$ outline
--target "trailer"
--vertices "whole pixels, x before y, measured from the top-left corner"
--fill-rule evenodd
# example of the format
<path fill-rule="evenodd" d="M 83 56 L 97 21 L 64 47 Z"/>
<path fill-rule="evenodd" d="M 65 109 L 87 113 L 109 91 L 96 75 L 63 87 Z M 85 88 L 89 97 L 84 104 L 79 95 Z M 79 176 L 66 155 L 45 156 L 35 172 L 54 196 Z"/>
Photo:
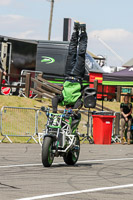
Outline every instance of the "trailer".
<path fill-rule="evenodd" d="M 61 84 L 62 84 L 66 75 L 66 61 L 68 53 L 69 42 L 65 41 L 56 41 L 34 40 L 27 40 L 8 37 L 4 36 L 0 36 L 0 54 L 2 61 L 3 68 L 4 68 L 7 73 L 16 74 L 21 74 L 22 71 L 38 71 L 42 73 L 44 78 L 54 83 Z M 88 86 L 90 72 L 98 73 L 103 74 L 103 70 L 102 69 L 98 64 L 92 57 L 90 54 L 86 53 L 85 74 L 83 84 Z M 19 84 L 19 80 L 15 78 L 10 78 L 8 81 L 12 84 Z"/>

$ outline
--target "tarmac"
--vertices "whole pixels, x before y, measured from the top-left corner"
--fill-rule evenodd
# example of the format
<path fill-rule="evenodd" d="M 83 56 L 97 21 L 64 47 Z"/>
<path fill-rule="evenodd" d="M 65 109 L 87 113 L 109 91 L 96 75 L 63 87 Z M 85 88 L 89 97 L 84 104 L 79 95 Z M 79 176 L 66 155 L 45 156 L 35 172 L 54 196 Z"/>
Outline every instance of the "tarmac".
<path fill-rule="evenodd" d="M 75 166 L 67 166 L 63 161 L 61 157 L 55 159 L 52 167 L 48 168 L 44 168 L 41 162 L 41 148 L 39 144 L 11 144 L 1 143 L 0 146 L 0 200 L 34 200 L 38 199 L 61 200 L 103 200 L 105 199 L 110 200 L 114 199 L 121 200 L 133 200 L 133 145 L 123 145 L 119 144 L 105 145 L 81 144 L 81 150 L 79 160 Z"/>

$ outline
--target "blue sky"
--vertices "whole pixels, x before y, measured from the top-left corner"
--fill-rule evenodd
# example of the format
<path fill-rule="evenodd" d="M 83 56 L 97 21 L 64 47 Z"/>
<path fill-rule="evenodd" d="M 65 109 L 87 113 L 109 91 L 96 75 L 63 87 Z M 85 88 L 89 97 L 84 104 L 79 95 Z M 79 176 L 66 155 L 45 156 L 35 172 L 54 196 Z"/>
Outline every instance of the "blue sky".
<path fill-rule="evenodd" d="M 107 57 L 107 64 L 112 65 L 116 65 L 120 66 L 127 61 L 133 57 L 133 27 L 132 23 L 133 13 L 133 0 L 67 0 L 55 0 L 53 18 L 52 31 L 51 40 L 62 40 L 63 30 L 63 18 L 70 18 L 73 20 L 78 20 L 87 24 L 88 42 L 88 50 L 98 55 L 102 55 Z M 48 36 L 48 32 L 50 9 L 50 2 L 47 0 L 0 0 L 0 35 L 5 35 L 18 38 L 37 39 L 37 40 L 42 39 L 47 40 Z M 105 42 L 118 56 L 114 55 L 107 47 L 100 42 L 98 38 Z M 117 57 L 120 56 L 121 60 Z"/>

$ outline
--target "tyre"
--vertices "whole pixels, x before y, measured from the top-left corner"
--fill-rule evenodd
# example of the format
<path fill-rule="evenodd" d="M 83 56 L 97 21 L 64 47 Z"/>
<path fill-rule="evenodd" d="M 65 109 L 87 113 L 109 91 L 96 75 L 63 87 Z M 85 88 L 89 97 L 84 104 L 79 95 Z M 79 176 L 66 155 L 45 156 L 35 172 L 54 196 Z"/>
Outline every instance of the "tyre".
<path fill-rule="evenodd" d="M 43 139 L 42 150 L 42 162 L 44 167 L 50 167 L 52 165 L 54 158 L 54 154 L 52 152 L 52 145 L 53 141 L 51 137 L 46 137 Z"/>
<path fill-rule="evenodd" d="M 78 136 L 75 136 L 75 142 L 76 148 L 71 149 L 67 154 L 65 154 L 64 158 L 63 156 L 64 162 L 68 165 L 74 165 L 77 161 L 79 157 L 80 149 L 80 141 Z"/>

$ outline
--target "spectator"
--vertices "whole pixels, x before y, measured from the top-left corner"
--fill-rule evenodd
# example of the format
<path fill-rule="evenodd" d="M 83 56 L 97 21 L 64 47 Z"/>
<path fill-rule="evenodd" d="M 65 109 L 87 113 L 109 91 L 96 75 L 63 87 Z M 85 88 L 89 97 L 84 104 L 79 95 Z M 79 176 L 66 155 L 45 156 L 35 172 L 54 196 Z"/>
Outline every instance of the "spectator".
<path fill-rule="evenodd" d="M 124 137 L 123 139 L 125 132 L 125 126 L 127 123 L 127 142 L 129 146 L 130 142 L 130 138 L 131 130 L 132 116 L 131 117 L 132 111 L 132 105 L 133 104 L 129 103 L 129 95 L 125 95 L 127 96 L 124 96 L 124 101 L 125 102 L 121 103 L 120 107 L 121 113 L 121 117 L 120 121 L 121 125 L 121 143 L 124 144 Z"/>

